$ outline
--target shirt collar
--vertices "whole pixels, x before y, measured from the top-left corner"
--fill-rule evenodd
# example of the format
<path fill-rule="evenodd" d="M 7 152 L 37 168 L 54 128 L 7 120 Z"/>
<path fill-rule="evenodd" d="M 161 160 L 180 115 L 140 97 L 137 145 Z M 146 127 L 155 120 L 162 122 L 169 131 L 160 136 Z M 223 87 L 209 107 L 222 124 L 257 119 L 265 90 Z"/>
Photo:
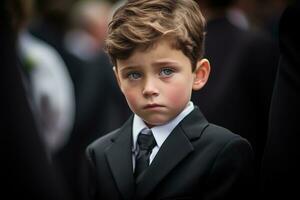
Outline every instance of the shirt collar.
<path fill-rule="evenodd" d="M 156 141 L 158 147 L 160 148 L 163 143 L 170 134 L 175 127 L 194 109 L 194 105 L 193 102 L 189 101 L 187 105 L 183 111 L 173 119 L 167 123 L 163 125 L 157 126 L 151 128 L 153 135 Z M 136 151 L 136 144 L 138 135 L 143 129 L 148 128 L 146 124 L 144 122 L 139 116 L 135 114 L 134 116 L 133 123 L 133 127 L 132 131 L 133 135 L 133 142 L 132 151 Z"/>

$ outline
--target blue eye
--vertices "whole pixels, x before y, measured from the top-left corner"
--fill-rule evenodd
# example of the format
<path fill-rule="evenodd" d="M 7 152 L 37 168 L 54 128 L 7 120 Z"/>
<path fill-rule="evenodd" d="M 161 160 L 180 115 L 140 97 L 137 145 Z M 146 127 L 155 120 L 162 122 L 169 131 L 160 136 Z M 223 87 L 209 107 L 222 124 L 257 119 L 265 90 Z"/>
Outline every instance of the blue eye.
<path fill-rule="evenodd" d="M 140 78 L 141 76 L 141 74 L 137 72 L 129 72 L 127 75 L 128 78 L 132 80 L 136 80 Z"/>
<path fill-rule="evenodd" d="M 167 77 L 172 75 L 174 72 L 174 70 L 170 68 L 163 68 L 160 73 L 160 75 L 165 76 Z"/>

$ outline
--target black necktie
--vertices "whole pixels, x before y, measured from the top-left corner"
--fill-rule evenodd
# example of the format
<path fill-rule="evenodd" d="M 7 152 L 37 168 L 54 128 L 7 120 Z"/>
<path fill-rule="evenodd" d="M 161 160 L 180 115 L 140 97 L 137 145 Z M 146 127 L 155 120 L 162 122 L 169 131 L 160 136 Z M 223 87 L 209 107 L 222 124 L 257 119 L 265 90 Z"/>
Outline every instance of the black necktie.
<path fill-rule="evenodd" d="M 156 145 L 156 142 L 151 130 L 149 129 L 145 129 L 141 131 L 144 133 L 147 132 L 147 134 L 143 134 L 141 133 L 138 135 L 137 144 L 139 146 L 139 150 L 137 155 L 136 158 L 136 163 L 134 175 L 136 179 L 149 165 L 150 157 L 152 150 Z"/>

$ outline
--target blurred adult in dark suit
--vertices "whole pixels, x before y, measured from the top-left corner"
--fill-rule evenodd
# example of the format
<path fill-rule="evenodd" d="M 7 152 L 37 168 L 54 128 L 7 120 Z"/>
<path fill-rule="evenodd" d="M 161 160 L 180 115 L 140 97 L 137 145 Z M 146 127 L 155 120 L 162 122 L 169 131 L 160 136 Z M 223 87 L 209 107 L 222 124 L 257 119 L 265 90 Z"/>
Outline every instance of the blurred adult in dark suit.
<path fill-rule="evenodd" d="M 300 37 L 299 39 L 300 32 L 295 22 L 300 20 L 300 5 L 299 0 L 295 5 L 288 7 L 282 16 L 279 27 L 279 40 L 281 57 L 276 82 L 272 99 L 269 128 L 269 133 L 262 166 L 262 188 L 263 196 L 267 199 L 300 199 L 299 189 L 300 167 L 300 153 L 299 149 L 300 133 L 299 129 L 300 97 Z"/>
<path fill-rule="evenodd" d="M 63 180 L 53 165 L 49 162 L 45 148 L 38 132 L 29 102 L 25 90 L 25 80 L 22 73 L 20 63 L 18 63 L 16 41 L 19 26 L 22 20 L 27 16 L 23 6 L 26 1 L 12 0 L 5 0 L 0 2 L 0 40 L 1 50 L 0 54 L 1 60 L 0 86 L 1 96 L 0 102 L 1 110 L 0 130 L 1 134 L 0 144 L 1 150 L 0 180 L 1 184 L 1 198 L 14 199 L 20 198 L 36 200 L 68 200 L 69 198 Z"/>
<path fill-rule="evenodd" d="M 82 177 L 86 168 L 84 160 L 84 151 L 86 147 L 90 142 L 104 134 L 120 126 L 126 120 L 130 113 L 130 111 L 123 96 L 120 91 L 114 78 L 112 67 L 107 55 L 103 52 L 102 48 L 87 59 L 83 59 L 83 54 L 76 55 L 74 51 L 80 51 L 83 47 L 77 49 L 72 51 L 65 46 L 65 38 L 66 34 L 69 29 L 69 14 L 73 14 L 72 10 L 74 1 L 66 0 L 38 0 L 38 9 L 39 17 L 31 25 L 30 29 L 32 34 L 54 47 L 62 57 L 67 67 L 74 85 L 75 95 L 75 120 L 74 127 L 67 143 L 54 157 L 54 161 L 61 169 L 76 199 L 80 199 L 82 195 L 84 178 Z M 71 42 L 79 44 L 82 41 L 80 37 Z M 102 43 L 98 40 L 93 42 L 95 46 Z M 77 48 L 75 44 L 70 48 Z M 91 30 L 90 24 L 87 28 Z M 85 4 L 84 1 L 79 3 Z M 82 16 L 80 19 L 84 20 Z"/>
<path fill-rule="evenodd" d="M 212 67 L 210 77 L 205 88 L 201 92 L 193 93 L 193 102 L 197 104 L 210 121 L 214 123 L 219 124 L 248 139 L 252 145 L 255 153 L 257 174 L 258 175 L 267 133 L 269 108 L 279 55 L 278 49 L 271 39 L 261 32 L 254 32 L 233 24 L 227 14 L 235 0 L 228 0 L 224 1 L 216 0 L 198 0 L 199 4 L 207 18 L 207 34 L 205 46 L 206 51 L 205 55 L 210 61 Z"/>

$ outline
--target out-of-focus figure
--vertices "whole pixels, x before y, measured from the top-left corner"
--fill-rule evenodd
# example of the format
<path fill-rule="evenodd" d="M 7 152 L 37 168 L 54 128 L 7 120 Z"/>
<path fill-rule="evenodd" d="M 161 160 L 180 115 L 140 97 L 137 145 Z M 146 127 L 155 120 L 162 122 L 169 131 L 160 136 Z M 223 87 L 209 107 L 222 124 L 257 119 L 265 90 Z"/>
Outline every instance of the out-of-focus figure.
<path fill-rule="evenodd" d="M 75 97 L 73 84 L 66 66 L 61 57 L 54 48 L 31 35 L 26 29 L 31 19 L 26 19 L 20 24 L 19 31 L 18 44 L 20 60 L 23 67 L 23 70 L 28 82 L 27 90 L 29 99 L 31 100 L 36 120 L 44 142 L 48 151 L 51 156 L 61 149 L 67 143 L 74 124 L 75 112 Z M 28 0 L 28 9 L 32 8 L 32 3 L 31 5 Z"/>
<path fill-rule="evenodd" d="M 232 18 L 228 15 L 235 4 L 234 0 L 221 1 L 219 0 L 197 0 L 201 8 L 202 8 L 207 19 L 207 34 L 205 46 L 206 50 L 205 55 L 211 62 L 211 72 L 210 77 L 206 86 L 202 91 L 193 94 L 193 102 L 197 104 L 210 121 L 214 123 L 219 124 L 248 139 L 252 145 L 255 153 L 255 159 L 257 176 L 259 176 L 260 166 L 268 129 L 268 116 L 273 87 L 278 63 L 279 53 L 276 45 L 267 34 L 259 31 L 253 31 L 245 26 L 244 28 L 232 22 Z"/>
<path fill-rule="evenodd" d="M 24 75 L 21 62 L 19 62 L 18 47 L 18 40 L 20 28 L 28 18 L 28 6 L 31 1 L 15 0 L 4 0 L 0 2 L 0 50 L 1 64 L 0 82 L 1 100 L 0 98 L 1 112 L 0 128 L 1 136 L 0 143 L 1 153 L 0 177 L 1 185 L 1 199 L 17 199 L 21 197 L 26 199 L 37 200 L 69 200 L 68 190 L 61 175 L 56 169 L 52 162 L 50 162 L 46 153 L 47 149 L 41 137 L 40 129 L 38 129 L 33 112 L 34 105 L 29 103 L 30 98 L 26 92 L 25 88 L 28 84 Z"/>
<path fill-rule="evenodd" d="M 275 84 L 270 111 L 269 132 L 267 143 L 263 159 L 262 168 L 261 184 L 262 188 L 262 198 L 269 199 L 300 199 L 299 186 L 298 182 L 300 177 L 300 156 L 299 145 L 300 137 L 299 124 L 300 102 L 300 37 L 299 39 L 300 32 L 297 23 L 300 18 L 300 2 L 295 0 L 295 4 L 287 8 L 281 18 L 279 26 L 279 41 L 281 57 L 279 64 L 279 68 Z"/>
<path fill-rule="evenodd" d="M 68 51 L 83 60 L 89 61 L 97 58 L 100 52 L 103 52 L 103 44 L 107 33 L 108 19 L 110 12 L 110 5 L 104 2 L 100 1 L 81 1 L 74 5 L 72 10 L 71 21 L 74 28 L 66 34 L 65 41 L 65 45 Z"/>
<path fill-rule="evenodd" d="M 20 54 L 22 64 L 25 72 L 28 77 L 29 85 L 29 95 L 35 111 L 35 117 L 44 141 L 50 154 L 53 154 L 60 150 L 68 141 L 71 132 L 73 128 L 75 113 L 75 100 L 73 84 L 66 67 L 61 57 L 54 49 L 44 42 L 40 41 L 24 30 L 20 34 L 19 40 Z"/>
<path fill-rule="evenodd" d="M 54 158 L 54 162 L 60 167 L 76 199 L 83 198 L 81 191 L 85 191 L 83 185 L 84 180 L 82 177 L 86 169 L 84 158 L 84 150 L 89 143 L 96 138 L 114 129 L 122 124 L 129 115 L 130 112 L 125 100 L 118 87 L 113 75 L 112 65 L 102 46 L 106 33 L 107 17 L 111 15 L 106 13 L 110 12 L 110 5 L 97 1 L 79 1 L 74 5 L 74 1 L 64 0 L 39 0 L 39 15 L 35 19 L 31 25 L 30 31 L 33 35 L 46 42 L 55 48 L 63 58 L 69 72 L 74 85 L 76 106 L 74 127 L 67 144 L 61 150 L 57 152 Z"/>

